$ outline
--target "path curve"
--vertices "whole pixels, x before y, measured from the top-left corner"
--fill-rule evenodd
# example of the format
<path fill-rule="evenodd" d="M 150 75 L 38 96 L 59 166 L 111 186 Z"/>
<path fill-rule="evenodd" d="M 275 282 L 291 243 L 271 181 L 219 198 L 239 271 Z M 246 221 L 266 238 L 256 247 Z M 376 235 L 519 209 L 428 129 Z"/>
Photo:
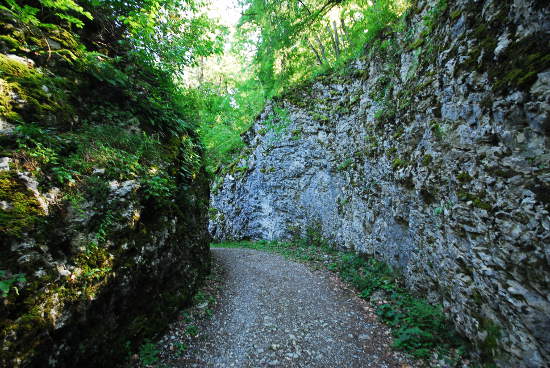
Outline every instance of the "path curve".
<path fill-rule="evenodd" d="M 400 354 L 394 352 L 389 346 L 391 342 L 387 328 L 379 325 L 373 318 L 365 303 L 341 287 L 328 272 L 312 271 L 305 265 L 287 260 L 279 255 L 246 249 L 232 249 L 212 248 L 212 256 L 226 268 L 226 284 L 220 298 L 220 307 L 204 328 L 205 338 L 199 339 L 192 344 L 181 361 L 183 367 L 207 367 L 218 368 L 241 367 L 299 367 L 318 368 L 406 367 L 410 367 Z"/>

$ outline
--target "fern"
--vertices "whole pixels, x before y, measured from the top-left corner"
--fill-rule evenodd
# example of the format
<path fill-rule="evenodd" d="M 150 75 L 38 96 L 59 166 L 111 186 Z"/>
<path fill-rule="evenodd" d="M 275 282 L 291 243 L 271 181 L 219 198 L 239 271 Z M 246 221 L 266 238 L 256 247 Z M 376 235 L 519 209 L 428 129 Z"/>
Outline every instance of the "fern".
<path fill-rule="evenodd" d="M 45 8 L 52 10 L 57 17 L 70 25 L 74 25 L 79 28 L 83 27 L 84 23 L 78 16 L 84 17 L 90 20 L 93 19 L 92 14 L 76 3 L 72 0 L 39 0 L 40 4 Z M 23 24 L 37 27 L 50 28 L 55 25 L 44 23 L 38 18 L 39 9 L 28 5 L 21 6 L 14 0 L 3 0 L 7 5 L 0 5 L 0 9 L 8 12 L 18 21 Z"/>

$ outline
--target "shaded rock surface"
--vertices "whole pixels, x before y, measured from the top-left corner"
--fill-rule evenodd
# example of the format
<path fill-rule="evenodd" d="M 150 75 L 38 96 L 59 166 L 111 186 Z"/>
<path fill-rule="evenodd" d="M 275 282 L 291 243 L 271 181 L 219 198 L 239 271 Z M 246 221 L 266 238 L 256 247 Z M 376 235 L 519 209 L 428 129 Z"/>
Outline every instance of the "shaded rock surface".
<path fill-rule="evenodd" d="M 438 1 L 419 1 L 411 11 L 403 33 L 385 35 L 371 44 L 366 56 L 351 62 L 346 73 L 321 76 L 272 102 L 245 136 L 248 145 L 241 157 L 226 169 L 226 175 L 212 186 L 210 231 L 217 239 L 285 239 L 302 233 L 310 226 L 339 246 L 376 256 L 401 269 L 411 288 L 444 305 L 459 330 L 478 346 L 481 356 L 502 366 L 542 367 L 550 364 L 550 298 L 550 165 L 550 98 L 548 61 L 550 26 L 549 9 L 536 1 L 458 1 L 437 10 Z"/>
<path fill-rule="evenodd" d="M 41 6 L 35 1 L 24 5 L 25 17 L 15 10 L 23 6 L 11 1 L 0 8 L 0 367 L 114 367 L 165 327 L 190 300 L 209 267 L 207 220 L 208 182 L 200 161 L 202 150 L 196 132 L 184 122 L 183 112 L 174 105 L 169 75 L 129 55 L 130 49 L 117 40 L 128 35 L 118 32 L 112 8 L 94 7 L 94 19 L 89 19 L 83 27 L 71 27 L 65 16 L 75 9 L 76 2 Z M 161 105 L 149 99 L 153 95 L 164 101 Z M 102 39 L 107 28 L 112 35 Z"/>
<path fill-rule="evenodd" d="M 51 206 L 47 235 L 42 232 L 27 233 L 26 239 L 2 238 L 2 266 L 17 264 L 20 270 L 34 270 L 26 275 L 26 282 L 22 283 L 18 294 L 11 292 L 0 308 L 2 314 L 3 350 L 0 356 L 0 367 L 75 367 L 114 366 L 127 358 L 123 353 L 131 347 L 130 342 L 139 343 L 168 324 L 180 309 L 188 303 L 209 268 L 209 257 L 206 209 L 203 204 L 208 197 L 208 187 L 205 180 L 195 182 L 195 188 L 186 192 L 186 204 L 178 211 L 168 207 L 160 208 L 144 200 L 133 181 L 121 183 L 113 181 L 106 205 L 112 209 L 108 241 L 99 245 L 93 245 L 97 238 L 97 231 L 94 225 L 96 203 L 85 203 L 75 209 L 63 201 Z"/>

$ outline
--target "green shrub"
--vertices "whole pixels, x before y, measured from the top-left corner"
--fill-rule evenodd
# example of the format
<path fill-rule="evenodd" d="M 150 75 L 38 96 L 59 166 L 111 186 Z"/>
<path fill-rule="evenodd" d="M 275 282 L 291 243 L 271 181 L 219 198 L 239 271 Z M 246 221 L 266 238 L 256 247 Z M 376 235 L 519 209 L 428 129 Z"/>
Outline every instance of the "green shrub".
<path fill-rule="evenodd" d="M 160 360 L 158 356 L 159 352 L 155 344 L 152 343 L 148 340 L 146 340 L 144 344 L 142 344 L 139 350 L 139 358 L 141 363 L 148 366 L 156 363 Z"/>

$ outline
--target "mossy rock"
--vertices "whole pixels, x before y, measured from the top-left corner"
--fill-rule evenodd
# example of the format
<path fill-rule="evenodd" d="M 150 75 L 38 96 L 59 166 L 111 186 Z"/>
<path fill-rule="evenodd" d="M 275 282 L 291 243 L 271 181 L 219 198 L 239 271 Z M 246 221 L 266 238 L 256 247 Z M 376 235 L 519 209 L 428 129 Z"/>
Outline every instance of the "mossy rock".
<path fill-rule="evenodd" d="M 427 154 L 423 156 L 422 162 L 423 166 L 428 167 L 433 161 L 433 157 L 429 154 Z"/>
<path fill-rule="evenodd" d="M 459 191 L 457 194 L 459 199 L 466 201 L 470 201 L 474 207 L 488 211 L 491 211 L 493 208 L 493 206 L 482 198 L 482 195 L 477 195 L 464 191 Z"/>
<path fill-rule="evenodd" d="M 499 8 L 498 14 L 491 23 L 485 23 L 479 24 L 477 19 L 469 17 L 469 23 L 476 25 L 469 37 L 479 41 L 469 49 L 469 56 L 462 65 L 463 69 L 487 72 L 492 83 L 494 92 L 501 94 L 509 94 L 511 90 L 528 91 L 537 79 L 538 74 L 550 68 L 550 45 L 544 32 L 534 33 L 518 42 L 512 41 L 508 47 L 496 58 L 495 52 L 502 29 L 506 26 L 503 22 L 507 19 L 506 15 L 510 12 L 510 5 L 507 1 L 498 4 Z M 476 14 L 480 9 L 475 9 L 468 13 Z"/>
<path fill-rule="evenodd" d="M 400 168 L 406 167 L 408 164 L 408 162 L 399 158 L 397 158 L 392 161 L 392 167 L 395 171 L 396 170 Z"/>
<path fill-rule="evenodd" d="M 0 172 L 0 202 L 5 203 L 4 208 L 0 208 L 0 232 L 10 237 L 22 237 L 27 232 L 32 230 L 37 222 L 45 216 L 44 211 L 35 197 L 33 192 L 31 192 L 17 176 L 14 172 L 10 171 Z"/>
<path fill-rule="evenodd" d="M 61 111 L 65 115 L 71 115 L 75 109 L 68 102 L 65 94 L 66 80 L 58 77 L 49 77 L 39 69 L 16 58 L 0 54 L 0 87 L 4 92 L 0 97 L 0 116 L 4 116 L 8 120 L 17 122 L 23 120 L 21 116 L 27 120 L 34 119 L 47 120 L 51 119 L 51 114 Z"/>
<path fill-rule="evenodd" d="M 423 38 L 419 38 L 417 39 L 411 43 L 408 47 L 409 50 L 414 50 L 420 47 L 425 43 L 425 39 Z"/>
<path fill-rule="evenodd" d="M 0 35 L 0 46 L 1 48 L 3 44 L 6 49 L 7 49 L 11 51 L 16 51 L 20 46 L 21 45 L 19 41 L 9 35 Z"/>

